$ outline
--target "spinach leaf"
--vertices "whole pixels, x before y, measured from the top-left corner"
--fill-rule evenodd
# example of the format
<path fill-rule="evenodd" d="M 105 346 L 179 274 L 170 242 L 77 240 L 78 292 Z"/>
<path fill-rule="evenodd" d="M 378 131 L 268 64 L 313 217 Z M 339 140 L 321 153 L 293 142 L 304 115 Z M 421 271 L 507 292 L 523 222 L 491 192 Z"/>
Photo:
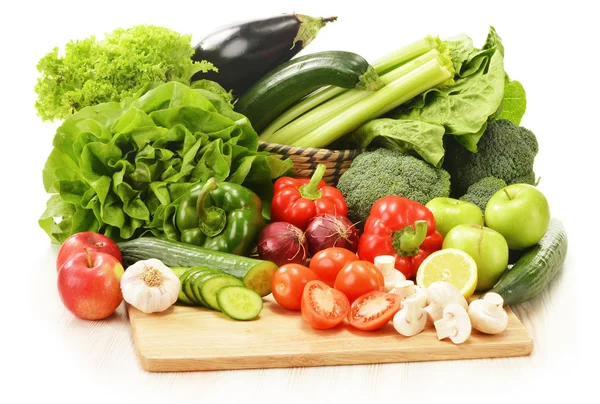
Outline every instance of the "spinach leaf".
<path fill-rule="evenodd" d="M 504 95 L 500 113 L 497 119 L 505 119 L 513 121 L 516 125 L 520 125 L 521 120 L 525 113 L 526 109 L 526 93 L 521 83 L 515 80 L 510 80 L 507 76 L 504 87 Z"/>
<path fill-rule="evenodd" d="M 376 147 L 382 147 L 390 149 L 398 149 L 406 153 L 416 154 L 421 158 L 436 167 L 440 167 L 443 161 L 444 154 L 443 137 L 445 131 L 443 126 L 422 121 L 406 119 L 399 119 L 382 118 L 369 121 L 362 125 L 343 139 L 345 141 L 357 148 Z"/>
<path fill-rule="evenodd" d="M 480 49 L 472 49 L 464 62 L 460 64 L 453 60 L 454 65 L 459 67 L 452 83 L 437 87 L 425 92 L 410 102 L 389 114 L 393 118 L 404 120 L 417 120 L 439 125 L 444 127 L 446 135 L 453 135 L 459 143 L 472 152 L 477 152 L 477 144 L 484 132 L 489 120 L 493 119 L 503 100 L 505 75 L 504 66 L 504 48 L 501 40 L 494 28 L 491 26 L 484 47 Z M 449 43 L 449 49 L 464 59 L 468 42 L 463 39 Z"/>

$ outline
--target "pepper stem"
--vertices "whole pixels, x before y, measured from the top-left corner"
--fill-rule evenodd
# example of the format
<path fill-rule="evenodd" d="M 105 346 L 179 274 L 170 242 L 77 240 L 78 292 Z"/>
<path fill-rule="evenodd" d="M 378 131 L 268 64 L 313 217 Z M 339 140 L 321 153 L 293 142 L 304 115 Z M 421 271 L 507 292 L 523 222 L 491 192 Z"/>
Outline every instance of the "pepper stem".
<path fill-rule="evenodd" d="M 209 237 L 213 237 L 220 233 L 224 229 L 226 222 L 226 215 L 224 210 L 215 206 L 205 207 L 205 203 L 206 199 L 211 192 L 219 187 L 215 178 L 210 178 L 204 185 L 198 197 L 196 207 L 200 222 L 199 223 L 200 230 Z"/>
<path fill-rule="evenodd" d="M 428 225 L 426 220 L 417 220 L 414 224 L 414 230 L 412 227 L 408 226 L 394 233 L 392 237 L 392 244 L 396 253 L 402 256 L 411 256 L 417 254 L 420 246 L 426 238 L 427 234 Z"/>
<path fill-rule="evenodd" d="M 306 199 L 315 200 L 322 198 L 322 192 L 317 188 L 324 175 L 326 170 L 326 165 L 319 163 L 308 184 L 303 185 L 299 187 L 299 191 L 302 197 Z"/>

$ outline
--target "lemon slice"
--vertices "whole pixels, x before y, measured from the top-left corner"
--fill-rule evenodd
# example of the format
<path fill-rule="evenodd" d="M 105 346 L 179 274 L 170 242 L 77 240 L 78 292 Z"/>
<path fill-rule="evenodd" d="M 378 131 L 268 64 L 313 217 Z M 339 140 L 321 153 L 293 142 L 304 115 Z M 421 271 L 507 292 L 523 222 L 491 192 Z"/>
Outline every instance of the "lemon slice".
<path fill-rule="evenodd" d="M 461 293 L 467 299 L 473 295 L 478 282 L 477 271 L 477 265 L 473 258 L 462 250 L 451 248 L 447 248 L 435 252 L 431 254 L 422 262 L 417 271 L 416 280 L 417 285 L 424 287 L 428 287 L 431 283 L 438 281 L 446 281 L 456 287 Z"/>

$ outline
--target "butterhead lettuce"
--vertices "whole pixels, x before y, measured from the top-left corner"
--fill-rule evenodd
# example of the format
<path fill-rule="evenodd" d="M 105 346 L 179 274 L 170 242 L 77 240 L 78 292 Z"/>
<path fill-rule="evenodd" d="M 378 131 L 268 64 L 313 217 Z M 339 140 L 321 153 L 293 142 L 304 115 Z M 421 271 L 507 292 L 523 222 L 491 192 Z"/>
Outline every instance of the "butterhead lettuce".
<path fill-rule="evenodd" d="M 291 167 L 292 163 L 258 151 L 258 136 L 245 116 L 233 111 L 228 99 L 205 89 L 195 89 L 178 82 L 148 84 L 134 95 L 119 102 L 109 102 L 87 107 L 67 118 L 55 133 L 52 150 L 46 161 L 43 172 L 43 185 L 49 194 L 46 209 L 39 219 L 39 224 L 54 243 L 61 243 L 72 234 L 83 231 L 92 231 L 104 234 L 117 241 L 134 238 L 148 233 L 158 237 L 177 238 L 176 230 L 172 225 L 172 216 L 183 193 L 191 186 L 212 177 L 244 185 L 258 193 L 264 203 L 267 217 L 272 191 L 272 180 L 286 173 Z"/>

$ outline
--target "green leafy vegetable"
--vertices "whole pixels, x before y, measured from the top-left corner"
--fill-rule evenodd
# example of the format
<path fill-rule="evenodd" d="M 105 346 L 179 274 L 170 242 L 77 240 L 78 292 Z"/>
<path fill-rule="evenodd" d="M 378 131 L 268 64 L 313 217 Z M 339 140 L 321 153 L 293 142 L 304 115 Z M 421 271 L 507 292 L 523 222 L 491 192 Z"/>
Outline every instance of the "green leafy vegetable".
<path fill-rule="evenodd" d="M 148 233 L 158 237 L 178 238 L 171 218 L 182 194 L 194 184 L 212 177 L 244 185 L 256 191 L 262 197 L 266 216 L 272 194 L 272 180 L 286 173 L 291 167 L 291 161 L 283 161 L 264 152 L 257 152 L 258 137 L 246 117 L 233 111 L 223 96 L 203 89 L 193 89 L 181 83 L 149 83 L 137 93 L 119 102 L 108 102 L 85 108 L 66 119 L 58 129 L 53 140 L 53 148 L 43 169 L 43 181 L 46 192 L 51 193 L 39 223 L 54 243 L 60 243 L 78 231 L 96 231 L 119 241 L 138 237 Z"/>
<path fill-rule="evenodd" d="M 382 147 L 390 149 L 397 149 L 405 153 L 416 154 L 429 163 L 436 167 L 440 167 L 443 161 L 445 151 L 443 143 L 444 127 L 440 125 L 414 120 L 404 120 L 385 118 L 372 120 L 362 125 L 356 130 L 344 138 L 345 145 L 363 149 L 368 146 L 375 147 Z"/>
<path fill-rule="evenodd" d="M 473 49 L 463 63 L 461 62 L 470 47 L 469 42 L 465 39 L 448 42 L 454 65 L 460 67 L 453 83 L 436 87 L 426 91 L 410 103 L 403 106 L 392 114 L 392 118 L 418 120 L 445 126 L 445 134 L 456 136 L 458 142 L 471 152 L 477 152 L 477 143 L 485 130 L 488 122 L 494 115 L 501 105 L 504 94 L 504 50 L 501 40 L 492 26 L 483 49 Z"/>
<path fill-rule="evenodd" d="M 504 90 L 504 95 L 501 112 L 497 119 L 505 119 L 510 120 L 519 126 L 524 115 L 526 110 L 526 93 L 521 83 L 515 80 L 511 80 L 507 77 L 505 81 Z"/>
<path fill-rule="evenodd" d="M 59 56 L 59 47 L 55 48 L 39 60 L 37 68 L 41 74 L 34 88 L 38 96 L 35 105 L 39 116 L 44 120 L 64 119 L 85 107 L 111 101 L 118 102 L 132 95 L 148 82 L 178 81 L 188 84 L 191 77 L 199 71 L 217 70 L 210 62 L 194 62 L 190 59 L 194 52 L 190 35 L 182 35 L 167 28 L 148 25 L 138 25 L 127 29 L 119 28 L 106 35 L 103 40 L 97 41 L 95 36 L 80 40 L 68 42 L 65 46 L 64 56 Z"/>

